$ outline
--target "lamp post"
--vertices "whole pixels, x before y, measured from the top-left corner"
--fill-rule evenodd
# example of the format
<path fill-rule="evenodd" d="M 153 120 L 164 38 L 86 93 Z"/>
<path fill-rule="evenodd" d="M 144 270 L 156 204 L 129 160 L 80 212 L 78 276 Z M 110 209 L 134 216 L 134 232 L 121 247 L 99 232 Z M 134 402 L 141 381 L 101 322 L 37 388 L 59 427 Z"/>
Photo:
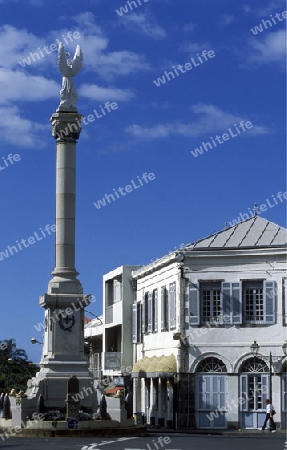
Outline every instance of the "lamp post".
<path fill-rule="evenodd" d="M 39 341 L 35 338 L 31 338 L 30 341 L 32 344 L 37 344 L 35 343 L 43 345 L 43 343 Z"/>
<path fill-rule="evenodd" d="M 268 357 L 263 355 L 260 355 L 261 357 L 268 358 L 269 366 L 269 397 L 271 404 L 272 402 L 272 367 L 273 357 L 271 351 Z M 258 355 L 259 347 L 259 343 L 258 345 L 257 341 L 254 341 L 252 345 L 250 347 L 251 351 L 255 357 L 256 356 Z M 285 357 L 287 354 L 287 340 L 282 346 L 282 349 Z M 284 357 L 277 357 L 275 358 L 280 358 L 282 359 Z"/>

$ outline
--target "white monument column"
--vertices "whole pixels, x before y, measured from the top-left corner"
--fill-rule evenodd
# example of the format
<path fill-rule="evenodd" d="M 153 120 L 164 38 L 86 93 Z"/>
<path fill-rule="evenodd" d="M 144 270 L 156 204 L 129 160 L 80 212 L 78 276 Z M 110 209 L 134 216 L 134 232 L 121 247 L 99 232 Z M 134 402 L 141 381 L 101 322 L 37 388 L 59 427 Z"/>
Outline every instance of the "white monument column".
<path fill-rule="evenodd" d="M 56 233 L 56 266 L 53 272 L 54 277 L 59 277 L 61 281 L 66 278 L 69 279 L 74 279 L 77 274 L 75 267 L 75 200 L 76 178 L 76 140 L 79 136 L 81 130 L 78 121 L 81 120 L 81 116 L 74 113 L 60 113 L 53 114 L 51 119 L 53 130 L 53 135 L 57 142 L 56 171 L 56 224 L 57 228 Z M 78 130 L 73 133 L 68 128 Z"/>
<path fill-rule="evenodd" d="M 88 368 L 90 363 L 84 353 L 84 309 L 91 301 L 89 296 L 84 296 L 82 286 L 77 277 L 78 273 L 75 267 L 75 216 L 76 174 L 76 143 L 80 135 L 82 117 L 74 106 L 77 100 L 77 95 L 72 78 L 82 67 L 83 55 L 78 45 L 73 60 L 68 60 L 63 45 L 59 44 L 58 65 L 63 77 L 60 106 L 51 118 L 52 128 L 52 134 L 56 141 L 56 220 L 55 267 L 52 273 L 53 277 L 49 282 L 47 293 L 40 298 L 40 305 L 45 309 L 43 353 L 40 364 L 41 368 L 35 378 L 31 380 L 30 387 L 27 392 L 28 397 L 38 397 L 41 392 L 46 407 L 61 408 L 66 406 L 67 394 L 67 381 L 72 376 L 76 376 L 79 381 L 79 391 L 85 394 L 80 404 L 89 407 L 93 406 L 95 396 L 91 394 L 92 378 Z"/>

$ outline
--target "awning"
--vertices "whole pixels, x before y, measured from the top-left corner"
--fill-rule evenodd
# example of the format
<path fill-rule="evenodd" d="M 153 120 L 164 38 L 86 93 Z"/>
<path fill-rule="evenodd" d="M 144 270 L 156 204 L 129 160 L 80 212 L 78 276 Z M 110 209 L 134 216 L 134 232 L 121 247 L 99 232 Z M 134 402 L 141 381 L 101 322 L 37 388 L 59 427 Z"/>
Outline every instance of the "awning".
<path fill-rule="evenodd" d="M 126 389 L 122 386 L 113 386 L 115 387 L 105 389 L 105 393 L 108 394 L 112 394 L 118 391 L 118 390 L 122 390 Z"/>
<path fill-rule="evenodd" d="M 134 365 L 132 371 L 132 377 L 137 378 L 150 377 L 148 378 L 155 377 L 173 377 L 177 372 L 177 368 L 176 359 L 173 353 L 168 356 L 163 355 L 159 357 L 158 356 L 148 357 L 143 358 L 137 361 Z"/>

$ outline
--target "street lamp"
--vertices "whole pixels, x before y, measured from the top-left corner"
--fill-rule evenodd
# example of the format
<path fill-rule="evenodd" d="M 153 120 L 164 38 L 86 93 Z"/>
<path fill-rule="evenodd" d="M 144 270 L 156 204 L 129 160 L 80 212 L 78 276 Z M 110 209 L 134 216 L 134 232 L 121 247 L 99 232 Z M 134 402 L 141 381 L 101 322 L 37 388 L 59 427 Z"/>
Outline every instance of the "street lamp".
<path fill-rule="evenodd" d="M 32 344 L 36 344 L 36 343 L 40 344 L 44 344 L 43 343 L 39 341 L 35 338 L 31 338 L 30 340 Z"/>
<path fill-rule="evenodd" d="M 265 358 L 269 358 L 269 395 L 270 401 L 272 404 L 272 357 L 273 359 L 272 355 L 271 350 L 269 356 L 269 357 L 261 355 L 259 356 L 263 356 Z M 250 346 L 251 352 L 252 352 L 254 356 L 258 356 L 259 346 L 257 342 L 258 341 L 254 341 L 252 345 Z M 285 357 L 287 354 L 287 340 L 282 346 L 282 349 Z M 279 359 L 280 358 L 282 359 L 283 357 L 275 357 Z"/>

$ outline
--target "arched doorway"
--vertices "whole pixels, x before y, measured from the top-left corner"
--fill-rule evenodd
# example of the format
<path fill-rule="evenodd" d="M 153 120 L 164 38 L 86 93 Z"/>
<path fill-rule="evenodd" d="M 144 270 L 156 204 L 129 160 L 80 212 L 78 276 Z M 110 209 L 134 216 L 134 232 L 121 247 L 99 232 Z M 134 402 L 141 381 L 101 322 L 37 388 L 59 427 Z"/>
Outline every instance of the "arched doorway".
<path fill-rule="evenodd" d="M 252 357 L 252 358 L 245 360 L 240 367 L 240 391 L 239 400 L 240 422 L 242 428 L 254 429 L 261 428 L 263 424 L 265 416 L 265 401 L 269 395 L 268 389 L 269 383 L 269 369 L 266 363 L 258 357 Z"/>
<path fill-rule="evenodd" d="M 196 423 L 198 428 L 227 428 L 226 415 L 227 391 L 227 369 L 225 364 L 219 359 L 215 357 L 208 357 L 199 363 L 196 369 Z"/>

